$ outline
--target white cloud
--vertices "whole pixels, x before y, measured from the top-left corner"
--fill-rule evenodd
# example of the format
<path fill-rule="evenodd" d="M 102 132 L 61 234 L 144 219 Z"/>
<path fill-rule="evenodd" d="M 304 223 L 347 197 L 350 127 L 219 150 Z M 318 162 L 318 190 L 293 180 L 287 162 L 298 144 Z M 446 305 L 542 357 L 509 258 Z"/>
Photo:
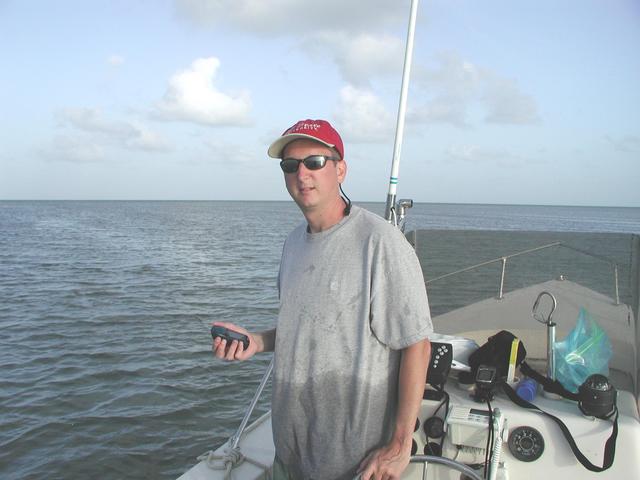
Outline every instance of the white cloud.
<path fill-rule="evenodd" d="M 50 145 L 37 149 L 44 158 L 54 161 L 65 161 L 82 163 L 106 161 L 115 150 L 120 149 L 132 151 L 155 152 L 166 152 L 171 149 L 167 141 L 160 135 L 135 120 L 129 121 L 115 120 L 106 118 L 99 109 L 88 108 L 68 108 L 56 112 L 59 127 L 67 130 L 54 136 Z"/>
<path fill-rule="evenodd" d="M 221 62 L 214 57 L 196 59 L 189 68 L 173 75 L 169 81 L 169 85 L 163 99 L 157 103 L 154 113 L 160 119 L 193 122 L 206 125 L 246 125 L 250 123 L 249 115 L 251 108 L 250 92 L 242 91 L 235 96 L 225 94 L 217 90 L 213 84 Z"/>
<path fill-rule="evenodd" d="M 492 156 L 489 151 L 485 150 L 478 146 L 474 145 L 452 145 L 447 148 L 445 152 L 448 159 L 452 160 L 468 162 L 474 162 L 485 159 Z"/>
<path fill-rule="evenodd" d="M 416 69 L 416 86 L 421 92 L 421 96 L 429 98 L 424 104 L 411 110 L 409 118 L 413 122 L 446 123 L 461 127 L 468 127 L 477 120 L 473 118 L 473 114 L 478 111 L 483 115 L 482 121 L 490 123 L 511 124 L 534 124 L 540 121 L 534 98 L 520 91 L 516 81 L 505 78 L 489 70 L 462 59 L 457 53 L 440 54 L 437 69 Z"/>
<path fill-rule="evenodd" d="M 175 0 L 174 4 L 177 13 L 193 23 L 205 27 L 235 27 L 250 32 L 262 35 L 282 36 L 314 30 L 325 30 L 351 32 L 356 31 L 371 31 L 380 26 L 406 22 L 406 1 L 399 5 L 398 0 L 326 0 L 322 1 L 280 0 Z"/>
<path fill-rule="evenodd" d="M 416 68 L 416 88 L 424 90 L 425 95 L 421 95 L 417 98 L 426 97 L 430 99 L 423 105 L 411 108 L 408 114 L 409 121 L 432 123 L 447 123 L 461 127 L 468 126 L 468 112 L 480 89 L 482 74 L 479 69 L 469 62 L 464 61 L 454 54 L 441 54 L 438 59 L 439 63 L 438 67 L 432 70 Z"/>
<path fill-rule="evenodd" d="M 329 58 L 335 62 L 343 78 L 349 83 L 356 85 L 368 85 L 371 77 L 375 75 L 396 75 L 401 71 L 405 46 L 399 38 L 389 35 L 354 34 L 346 33 L 320 32 L 309 36 L 302 42 L 302 49 L 313 57 L 318 59 Z"/>
<path fill-rule="evenodd" d="M 630 153 L 636 152 L 640 152 L 640 136 L 632 135 L 627 135 L 623 137 L 616 138 L 606 135 L 605 138 L 608 143 L 613 146 L 616 151 Z"/>
<path fill-rule="evenodd" d="M 133 150 L 164 152 L 170 149 L 168 143 L 157 133 L 149 129 L 137 121 L 122 121 L 106 119 L 99 109 L 83 108 L 68 108 L 58 112 L 57 116 L 62 125 L 69 125 L 78 130 L 91 134 L 91 142 Z"/>
<path fill-rule="evenodd" d="M 130 127 L 126 123 L 110 121 L 106 120 L 99 109 L 91 108 L 67 108 L 57 112 L 57 117 L 61 125 L 70 125 L 80 130 L 92 132 L 97 132 L 117 136 L 125 136 L 130 131 Z"/>
<path fill-rule="evenodd" d="M 104 147 L 94 142 L 74 136 L 64 135 L 58 135 L 53 138 L 50 147 L 45 148 L 43 147 L 38 149 L 39 153 L 46 159 L 53 161 L 58 161 L 78 163 L 91 163 L 104 161 L 106 157 L 106 153 Z"/>
<path fill-rule="evenodd" d="M 445 123 L 460 127 L 468 127 L 467 114 L 468 105 L 460 99 L 449 95 L 440 95 L 430 100 L 427 104 L 417 107 L 409 106 L 407 112 L 407 121 L 417 123 Z"/>
<path fill-rule="evenodd" d="M 356 143 L 377 143 L 388 142 L 393 135 L 394 123 L 394 116 L 387 110 L 378 97 L 369 90 L 359 89 L 349 85 L 341 88 L 338 108 L 334 115 L 342 133 L 350 141 Z"/>
<path fill-rule="evenodd" d="M 520 165 L 527 160 L 523 157 L 512 153 L 504 149 L 499 149 L 476 145 L 451 145 L 445 149 L 445 160 L 452 162 L 481 163 L 484 164 L 491 163 L 496 164 L 502 167 L 515 167 Z"/>
<path fill-rule="evenodd" d="M 344 80 L 354 85 L 367 86 L 372 76 L 396 74 L 401 70 L 404 48 L 404 32 L 406 28 L 408 1 L 388 0 L 326 0 L 322 1 L 288 0 L 174 0 L 176 13 L 197 25 L 207 28 L 238 30 L 261 36 L 289 37 L 307 54 L 314 58 L 335 62 Z M 401 39 L 387 32 L 398 27 L 403 33 Z"/>
<path fill-rule="evenodd" d="M 125 61 L 124 57 L 120 55 L 117 54 L 113 54 L 108 57 L 107 62 L 108 63 L 112 66 L 117 67 L 123 64 Z"/>
<path fill-rule="evenodd" d="M 229 143 L 220 140 L 212 139 L 207 139 L 204 143 L 206 147 L 210 150 L 212 154 L 209 158 L 212 162 L 223 164 L 230 168 L 237 166 L 243 166 L 252 165 L 256 158 L 260 158 L 265 155 L 258 154 L 246 145 L 242 145 Z"/>
<path fill-rule="evenodd" d="M 485 79 L 484 92 L 482 99 L 487 109 L 486 121 L 490 123 L 513 124 L 534 124 L 540 121 L 534 99 L 530 96 L 520 91 L 515 80 L 500 78 L 495 75 L 487 74 Z"/>
<path fill-rule="evenodd" d="M 129 123 L 132 129 L 131 135 L 126 140 L 126 146 L 131 149 L 140 150 L 151 152 L 155 151 L 162 152 L 171 150 L 171 149 L 167 141 L 159 134 L 149 129 L 138 122 L 133 122 Z"/>

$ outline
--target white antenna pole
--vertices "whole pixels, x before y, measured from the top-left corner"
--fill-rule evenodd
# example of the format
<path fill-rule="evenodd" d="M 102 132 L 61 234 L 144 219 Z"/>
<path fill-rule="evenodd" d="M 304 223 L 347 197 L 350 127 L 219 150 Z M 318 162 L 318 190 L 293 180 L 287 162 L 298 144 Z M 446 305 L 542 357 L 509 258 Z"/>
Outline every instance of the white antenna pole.
<path fill-rule="evenodd" d="M 417 18 L 418 0 L 412 0 L 410 18 L 408 30 L 405 54 L 400 98 L 398 112 L 391 172 L 385 213 L 385 217 L 390 223 L 397 224 L 395 213 L 395 203 L 398 179 L 399 167 L 405 120 L 407 98 L 411 66 L 412 60 L 416 18 Z"/>

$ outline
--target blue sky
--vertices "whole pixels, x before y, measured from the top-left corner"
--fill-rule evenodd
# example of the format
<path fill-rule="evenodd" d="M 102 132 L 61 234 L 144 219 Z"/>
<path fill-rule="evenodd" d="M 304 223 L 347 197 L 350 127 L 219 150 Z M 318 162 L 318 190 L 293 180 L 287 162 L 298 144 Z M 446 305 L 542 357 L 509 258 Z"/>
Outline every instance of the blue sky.
<path fill-rule="evenodd" d="M 32 1 L 0 0 L 2 143 L 0 151 L 0 199 L 216 199 L 283 200 L 288 198 L 276 160 L 267 158 L 266 146 L 287 127 L 302 118 L 326 118 L 342 132 L 349 172 L 344 188 L 354 201 L 385 201 L 389 175 L 409 8 L 405 0 L 284 0 Z M 423 202 L 640 206 L 640 3 L 636 0 L 527 1 L 421 0 L 397 195 Z"/>

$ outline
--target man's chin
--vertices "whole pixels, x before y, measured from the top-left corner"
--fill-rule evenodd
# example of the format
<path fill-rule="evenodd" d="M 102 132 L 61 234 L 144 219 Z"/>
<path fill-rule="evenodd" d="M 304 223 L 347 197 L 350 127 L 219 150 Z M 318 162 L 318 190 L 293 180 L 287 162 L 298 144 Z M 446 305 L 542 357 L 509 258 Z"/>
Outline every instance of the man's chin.
<path fill-rule="evenodd" d="M 306 212 L 313 211 L 316 207 L 317 205 L 313 202 L 302 200 L 297 200 L 296 202 L 301 211 Z"/>
<path fill-rule="evenodd" d="M 306 209 L 315 207 L 317 203 L 317 199 L 312 191 L 305 193 L 299 193 L 294 199 L 298 206 L 302 209 Z"/>

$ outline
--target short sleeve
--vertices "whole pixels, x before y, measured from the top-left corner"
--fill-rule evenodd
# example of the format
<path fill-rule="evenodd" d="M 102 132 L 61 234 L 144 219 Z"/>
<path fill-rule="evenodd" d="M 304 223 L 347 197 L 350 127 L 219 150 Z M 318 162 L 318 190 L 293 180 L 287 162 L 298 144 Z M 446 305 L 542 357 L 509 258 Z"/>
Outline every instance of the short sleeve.
<path fill-rule="evenodd" d="M 403 349 L 429 336 L 433 329 L 423 274 L 415 252 L 401 232 L 393 229 L 382 235 L 373 251 L 374 255 L 372 265 L 370 319 L 371 330 L 378 340 L 392 349 Z"/>

